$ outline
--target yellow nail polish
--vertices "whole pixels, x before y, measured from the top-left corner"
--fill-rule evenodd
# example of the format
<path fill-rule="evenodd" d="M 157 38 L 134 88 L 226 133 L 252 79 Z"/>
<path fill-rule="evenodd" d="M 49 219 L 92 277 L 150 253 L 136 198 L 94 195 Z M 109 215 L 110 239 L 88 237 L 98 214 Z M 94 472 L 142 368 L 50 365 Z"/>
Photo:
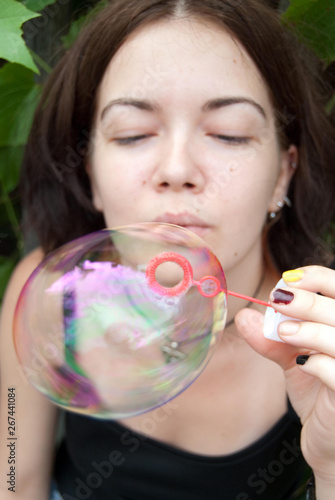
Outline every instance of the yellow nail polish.
<path fill-rule="evenodd" d="M 283 273 L 282 276 L 285 282 L 290 283 L 296 282 L 302 279 L 303 275 L 304 275 L 304 271 L 300 269 L 297 269 L 293 270 L 289 270 Z"/>

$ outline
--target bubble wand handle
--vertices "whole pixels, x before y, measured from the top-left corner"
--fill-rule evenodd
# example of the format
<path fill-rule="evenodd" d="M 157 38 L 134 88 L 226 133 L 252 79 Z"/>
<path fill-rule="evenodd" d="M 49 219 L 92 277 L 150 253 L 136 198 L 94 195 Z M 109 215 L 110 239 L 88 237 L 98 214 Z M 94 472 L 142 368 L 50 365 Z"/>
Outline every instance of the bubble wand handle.
<path fill-rule="evenodd" d="M 227 289 L 227 294 L 235 297 L 240 298 L 247 301 L 263 305 L 267 307 L 274 307 L 268 302 L 267 302 L 251 297 L 241 294 L 228 290 Z"/>

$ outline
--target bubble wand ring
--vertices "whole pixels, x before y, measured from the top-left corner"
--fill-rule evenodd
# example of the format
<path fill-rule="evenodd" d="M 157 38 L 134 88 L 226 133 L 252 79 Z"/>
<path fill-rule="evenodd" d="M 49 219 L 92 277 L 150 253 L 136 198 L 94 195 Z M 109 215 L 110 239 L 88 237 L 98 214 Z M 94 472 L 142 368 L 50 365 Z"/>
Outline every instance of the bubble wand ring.
<path fill-rule="evenodd" d="M 181 255 L 174 252 L 164 252 L 151 259 L 147 267 L 146 272 L 147 281 L 150 288 L 160 295 L 175 297 L 187 291 L 190 286 L 194 283 L 193 278 L 193 270 L 191 265 L 187 259 Z M 162 264 L 168 262 L 176 263 L 180 266 L 184 273 L 182 281 L 176 286 L 169 288 L 160 285 L 157 280 L 155 274 L 158 267 Z"/>
<path fill-rule="evenodd" d="M 184 293 L 192 286 L 196 286 L 200 294 L 205 297 L 211 298 L 222 292 L 245 300 L 263 305 L 267 307 L 273 307 L 270 303 L 251 297 L 227 290 L 222 289 L 220 282 L 216 277 L 207 275 L 203 277 L 198 281 L 193 279 L 193 270 L 189 261 L 183 256 L 174 252 L 163 252 L 151 259 L 146 269 L 146 276 L 148 284 L 152 290 L 160 295 L 175 297 Z M 173 287 L 165 287 L 158 282 L 155 275 L 157 269 L 161 264 L 172 262 L 180 266 L 184 273 L 182 281 Z"/>

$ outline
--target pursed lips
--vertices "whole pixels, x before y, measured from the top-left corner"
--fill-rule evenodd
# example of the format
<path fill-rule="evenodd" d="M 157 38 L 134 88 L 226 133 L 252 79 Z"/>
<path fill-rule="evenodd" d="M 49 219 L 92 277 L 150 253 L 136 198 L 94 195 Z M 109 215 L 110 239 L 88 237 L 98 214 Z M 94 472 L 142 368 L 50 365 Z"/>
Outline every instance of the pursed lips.
<path fill-rule="evenodd" d="M 172 224 L 180 226 L 185 228 L 193 232 L 201 237 L 203 235 L 209 230 L 210 227 L 211 226 L 201 219 L 194 215 L 189 213 L 183 212 L 185 213 L 176 214 L 170 213 L 166 213 L 156 218 L 154 222 L 159 222 Z"/>

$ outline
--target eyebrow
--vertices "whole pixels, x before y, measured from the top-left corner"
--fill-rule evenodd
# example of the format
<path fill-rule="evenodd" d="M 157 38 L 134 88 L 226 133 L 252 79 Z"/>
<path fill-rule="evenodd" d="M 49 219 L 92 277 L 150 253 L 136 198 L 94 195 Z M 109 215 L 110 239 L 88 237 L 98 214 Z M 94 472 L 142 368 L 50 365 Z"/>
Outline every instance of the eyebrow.
<path fill-rule="evenodd" d="M 139 100 L 131 98 L 119 98 L 109 102 L 103 110 L 102 110 L 100 118 L 102 120 L 109 111 L 115 106 L 125 106 L 134 107 L 141 110 L 148 111 L 158 111 L 160 107 L 148 101 L 143 100 Z"/>
<path fill-rule="evenodd" d="M 266 114 L 264 109 L 262 106 L 252 99 L 243 97 L 229 97 L 225 98 L 216 98 L 208 101 L 202 106 L 201 111 L 206 112 L 216 110 L 225 107 L 229 106 L 243 103 L 248 104 L 252 106 L 266 119 Z M 109 102 L 102 111 L 101 114 L 100 119 L 103 120 L 107 113 L 115 106 L 125 106 L 134 107 L 138 109 L 151 112 L 160 110 L 159 106 L 153 103 L 146 100 L 141 100 L 130 98 L 119 98 Z"/>
<path fill-rule="evenodd" d="M 264 108 L 262 106 L 252 99 L 243 97 L 231 97 L 227 98 L 218 98 L 211 100 L 207 101 L 202 107 L 202 111 L 210 111 L 237 104 L 244 103 L 248 104 L 252 106 L 261 114 L 263 118 L 267 118 Z"/>

